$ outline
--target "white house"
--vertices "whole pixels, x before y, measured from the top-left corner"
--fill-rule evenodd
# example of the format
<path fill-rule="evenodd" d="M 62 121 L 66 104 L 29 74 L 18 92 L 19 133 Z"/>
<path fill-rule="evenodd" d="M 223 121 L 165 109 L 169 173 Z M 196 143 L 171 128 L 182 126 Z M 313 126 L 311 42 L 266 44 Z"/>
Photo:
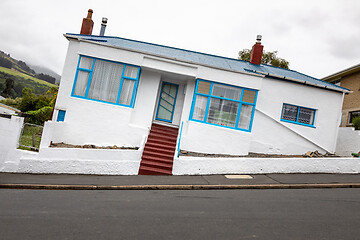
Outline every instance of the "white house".
<path fill-rule="evenodd" d="M 135 147 L 133 161 L 140 166 L 139 174 L 170 174 L 182 163 L 178 155 L 179 150 L 201 153 L 215 154 L 246 155 L 250 152 L 278 154 L 303 154 L 309 151 L 329 152 L 334 153 L 340 120 L 343 97 L 349 90 L 294 71 L 260 64 L 263 47 L 259 38 L 253 47 L 251 62 L 117 37 L 91 35 L 92 28 L 91 11 L 84 20 L 82 34 L 65 34 L 69 44 L 52 121 L 46 122 L 42 147 L 46 148 L 52 143 L 63 143 L 79 145 L 89 144 L 101 146 Z M 211 165 L 211 160 L 204 163 Z"/>

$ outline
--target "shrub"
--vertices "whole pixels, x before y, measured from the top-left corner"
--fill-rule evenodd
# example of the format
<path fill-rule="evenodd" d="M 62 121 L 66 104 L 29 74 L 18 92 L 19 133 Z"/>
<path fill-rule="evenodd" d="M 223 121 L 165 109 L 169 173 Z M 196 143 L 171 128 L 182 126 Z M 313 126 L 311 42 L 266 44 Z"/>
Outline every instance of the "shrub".
<path fill-rule="evenodd" d="M 30 111 L 26 112 L 29 116 L 29 122 L 33 124 L 42 125 L 44 124 L 44 122 L 50 119 L 52 112 L 52 107 L 48 106 L 46 106 L 34 111 Z"/>
<path fill-rule="evenodd" d="M 355 130 L 360 130 L 360 116 L 356 116 L 358 117 L 354 117 L 352 120 L 353 128 L 354 126 Z"/>

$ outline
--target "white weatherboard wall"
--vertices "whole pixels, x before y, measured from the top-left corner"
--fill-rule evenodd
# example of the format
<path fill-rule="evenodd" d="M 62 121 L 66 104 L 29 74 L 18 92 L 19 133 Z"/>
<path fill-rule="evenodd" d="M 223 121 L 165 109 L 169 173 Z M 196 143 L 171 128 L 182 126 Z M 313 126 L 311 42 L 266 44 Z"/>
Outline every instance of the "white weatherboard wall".
<path fill-rule="evenodd" d="M 356 131 L 352 128 L 341 127 L 340 129 L 339 127 L 339 133 L 337 141 L 336 152 L 337 155 L 344 156 L 351 156 L 351 153 L 359 153 L 360 151 L 360 130 Z"/>

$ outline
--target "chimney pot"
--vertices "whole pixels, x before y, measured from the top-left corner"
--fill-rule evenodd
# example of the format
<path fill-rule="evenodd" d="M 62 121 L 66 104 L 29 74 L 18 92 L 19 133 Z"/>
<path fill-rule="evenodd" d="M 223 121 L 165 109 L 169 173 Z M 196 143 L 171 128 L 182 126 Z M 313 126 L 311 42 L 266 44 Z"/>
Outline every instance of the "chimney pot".
<path fill-rule="evenodd" d="M 103 36 L 104 36 L 107 22 L 108 19 L 105 17 L 104 18 L 103 16 L 101 25 L 100 34 L 98 35 Z"/>
<path fill-rule="evenodd" d="M 83 18 L 82 26 L 81 29 L 80 34 L 89 35 L 93 34 L 92 33 L 93 27 L 93 23 L 94 25 L 92 18 L 91 20 L 93 11 L 94 10 L 90 9 L 88 10 L 88 14 L 86 18 Z"/>
<path fill-rule="evenodd" d="M 261 62 L 263 51 L 263 45 L 261 45 L 261 41 L 262 37 L 261 35 L 257 35 L 257 39 L 256 37 L 257 42 L 253 45 L 250 58 L 250 63 L 258 65 L 262 64 L 261 63 Z"/>

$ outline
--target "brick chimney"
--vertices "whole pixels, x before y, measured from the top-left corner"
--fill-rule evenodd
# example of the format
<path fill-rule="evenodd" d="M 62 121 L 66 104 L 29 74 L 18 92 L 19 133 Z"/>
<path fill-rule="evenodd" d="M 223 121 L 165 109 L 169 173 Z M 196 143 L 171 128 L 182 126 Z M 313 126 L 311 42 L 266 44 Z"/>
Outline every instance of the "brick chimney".
<path fill-rule="evenodd" d="M 253 45 L 250 58 L 250 63 L 260 65 L 263 52 L 263 45 L 261 45 L 261 40 L 262 36 L 261 35 L 257 35 L 257 42 Z"/>
<path fill-rule="evenodd" d="M 80 34 L 89 35 L 93 34 L 92 33 L 94 23 L 93 22 L 91 18 L 92 18 L 92 15 L 93 11 L 94 10 L 90 9 L 88 10 L 88 14 L 86 18 L 83 18 L 82 26 L 81 29 Z"/>

